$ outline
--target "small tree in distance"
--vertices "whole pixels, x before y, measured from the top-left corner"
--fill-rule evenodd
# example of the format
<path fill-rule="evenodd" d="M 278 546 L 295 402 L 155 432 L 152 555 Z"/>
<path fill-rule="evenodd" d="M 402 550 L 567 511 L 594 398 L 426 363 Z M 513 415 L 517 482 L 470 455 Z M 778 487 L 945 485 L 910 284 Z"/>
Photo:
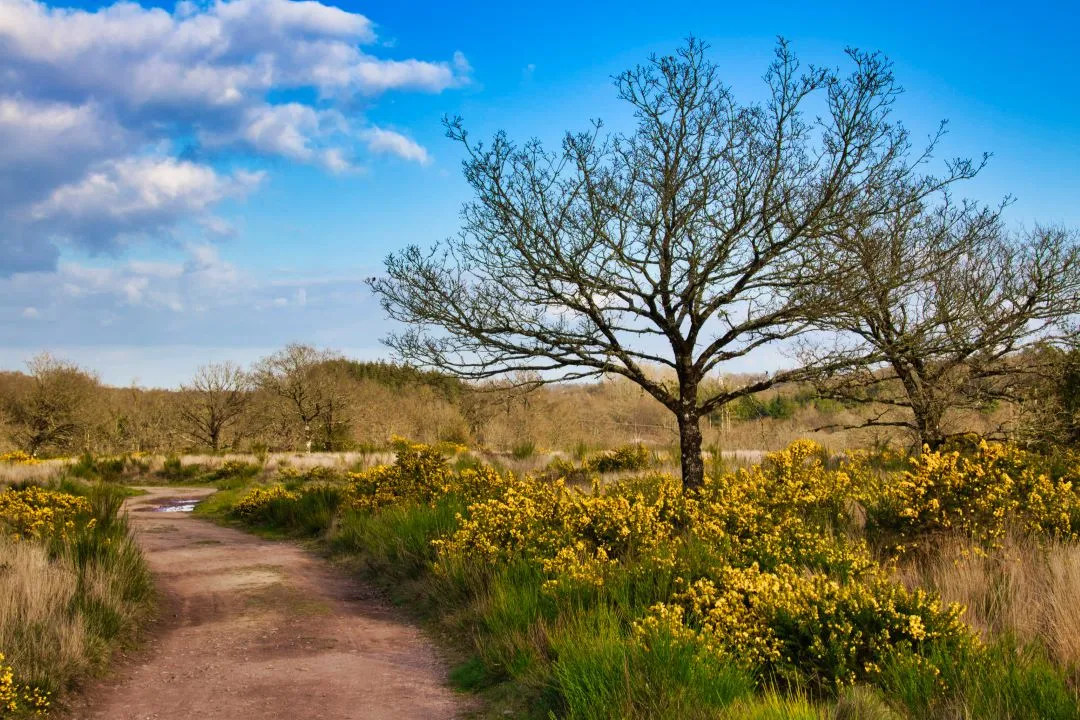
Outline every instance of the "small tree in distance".
<path fill-rule="evenodd" d="M 32 455 L 42 452 L 76 452 L 87 448 L 92 404 L 99 393 L 100 384 L 97 376 L 71 363 L 42 352 L 26 363 L 32 382 L 26 391 L 5 399 L 4 409 L 11 438 L 16 445 Z"/>
<path fill-rule="evenodd" d="M 321 439 L 322 449 L 328 449 L 337 427 L 342 423 L 347 403 L 337 361 L 342 358 L 338 353 L 328 350 L 321 350 L 307 345 L 292 343 L 281 350 L 259 361 L 253 371 L 254 381 L 259 388 L 279 401 L 284 420 L 293 425 L 302 433 L 305 446 L 309 451 L 316 437 Z"/>
<path fill-rule="evenodd" d="M 461 233 L 428 251 L 413 246 L 388 257 L 385 277 L 370 280 L 388 315 L 408 326 L 385 340 L 402 359 L 477 379 L 530 370 L 548 382 L 614 373 L 629 378 L 675 414 L 679 428 L 683 487 L 693 490 L 703 482 L 700 417 L 729 402 L 779 383 L 806 378 L 809 368 L 780 372 L 742 387 L 705 389 L 703 380 L 729 362 L 766 345 L 798 336 L 829 309 L 816 289 L 830 268 L 817 262 L 823 244 L 857 212 L 867 217 L 888 213 L 893 195 L 885 191 L 899 182 L 927 196 L 954 180 L 971 176 L 979 169 L 967 160 L 949 164 L 945 178 L 918 175 L 930 151 L 913 153 L 905 130 L 889 118 L 898 90 L 887 61 L 877 54 L 848 50 L 851 74 L 800 65 L 783 40 L 764 78 L 769 97 L 761 104 L 738 104 L 705 54 L 706 46 L 693 38 L 673 56 L 657 57 L 615 78 L 618 96 L 632 107 L 637 127 L 629 134 L 602 135 L 599 121 L 591 132 L 565 135 L 559 151 L 547 151 L 538 140 L 518 145 L 499 132 L 488 146 L 471 141 L 460 119 L 447 120 L 448 135 L 465 147 L 464 173 L 476 196 L 463 207 Z M 666 369 L 676 381 L 656 380 L 649 366 Z"/>
<path fill-rule="evenodd" d="M 181 385 L 180 416 L 186 427 L 189 435 L 197 444 L 208 447 L 216 452 L 222 448 L 226 432 L 240 422 L 249 403 L 251 383 L 247 374 L 236 364 L 230 362 L 206 364 L 198 369 L 190 383 Z"/>

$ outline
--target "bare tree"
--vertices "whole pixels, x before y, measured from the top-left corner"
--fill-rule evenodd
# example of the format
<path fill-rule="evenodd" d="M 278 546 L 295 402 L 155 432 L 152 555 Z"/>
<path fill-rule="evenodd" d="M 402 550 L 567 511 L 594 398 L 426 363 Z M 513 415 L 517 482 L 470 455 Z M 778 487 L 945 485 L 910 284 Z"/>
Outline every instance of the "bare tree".
<path fill-rule="evenodd" d="M 210 447 L 215 452 L 222 448 L 227 431 L 240 423 L 250 400 L 250 378 L 237 364 L 229 362 L 208 364 L 200 367 L 189 384 L 182 385 L 179 412 L 191 438 L 198 444 Z"/>
<path fill-rule="evenodd" d="M 318 437 L 326 444 L 330 444 L 344 423 L 347 400 L 341 374 L 334 361 L 340 360 L 340 354 L 327 350 L 320 350 L 303 344 L 290 344 L 280 351 L 260 361 L 254 370 L 255 381 L 259 387 L 280 400 L 286 417 L 299 425 L 306 447 L 310 450 L 314 439 Z"/>
<path fill-rule="evenodd" d="M 932 206 L 900 184 L 893 187 L 893 213 L 875 216 L 855 214 L 830 245 L 828 260 L 843 270 L 830 276 L 822 291 L 841 304 L 818 325 L 839 335 L 831 346 L 818 345 L 805 353 L 806 360 L 844 369 L 819 375 L 818 391 L 833 398 L 877 405 L 878 410 L 856 426 L 890 426 L 909 429 L 921 444 L 937 449 L 949 437 L 948 418 L 958 410 L 982 410 L 994 402 L 1020 400 L 1023 390 L 1022 373 L 1033 370 L 1033 353 L 1022 359 L 1021 352 L 1037 344 L 1062 340 L 1061 323 L 1080 310 L 1080 247 L 1075 234 L 1058 228 L 1038 228 L 1022 234 L 1008 233 L 1003 226 L 1000 208 L 982 208 L 970 203 L 953 204 L 948 195 Z"/>
<path fill-rule="evenodd" d="M 464 174 L 477 196 L 463 207 L 461 234 L 427 251 L 412 246 L 387 258 L 385 277 L 370 281 L 389 316 L 410 326 L 386 341 L 402 358 L 472 378 L 486 378 L 517 370 L 540 372 L 547 381 L 617 373 L 631 379 L 677 416 L 684 486 L 691 490 L 703 482 L 700 417 L 735 399 L 805 375 L 802 370 L 779 372 L 742 387 L 702 386 L 706 376 L 763 346 L 800 335 L 825 310 L 810 291 L 829 268 L 812 262 L 824 242 L 856 212 L 872 215 L 888 211 L 881 188 L 903 181 L 925 194 L 976 170 L 969 161 L 953 163 L 944 179 L 917 175 L 928 154 L 912 153 L 906 132 L 889 118 L 898 91 L 888 62 L 877 54 L 848 50 L 851 73 L 800 65 L 783 40 L 765 77 L 769 97 L 763 104 L 738 104 L 705 54 L 706 46 L 693 39 L 673 56 L 658 57 L 615 78 L 618 96 L 632 107 L 637 126 L 632 133 L 604 136 L 599 121 L 591 132 L 565 135 L 559 151 L 546 151 L 538 140 L 517 145 L 500 132 L 488 146 L 471 142 L 459 118 L 448 121 L 448 135 L 465 147 Z M 676 381 L 656 380 L 648 365 L 663 367 Z"/>
<path fill-rule="evenodd" d="M 25 390 L 6 399 L 5 407 L 11 439 L 20 447 L 33 455 L 43 451 L 74 452 L 84 447 L 91 424 L 89 407 L 95 400 L 100 387 L 97 377 L 74 364 L 53 357 L 43 352 L 26 363 L 32 382 Z"/>

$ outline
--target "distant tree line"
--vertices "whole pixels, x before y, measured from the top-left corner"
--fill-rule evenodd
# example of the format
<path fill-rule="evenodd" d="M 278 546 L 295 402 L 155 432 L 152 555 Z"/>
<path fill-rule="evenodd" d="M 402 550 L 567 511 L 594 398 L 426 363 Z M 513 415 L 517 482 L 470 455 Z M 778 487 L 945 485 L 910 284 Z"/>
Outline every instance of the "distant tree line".
<path fill-rule="evenodd" d="M 679 435 L 665 408 L 629 381 L 616 379 L 548 386 L 529 385 L 523 377 L 478 383 L 386 362 L 357 362 L 330 351 L 292 344 L 246 369 L 229 362 L 202 365 L 176 390 L 104 386 L 93 372 L 43 353 L 27 363 L 27 373 L 0 373 L 0 447 L 18 448 L 42 457 L 94 453 L 343 450 L 384 447 L 393 434 L 428 441 L 448 440 L 506 450 L 525 445 L 568 451 L 581 446 L 600 448 L 642 440 L 664 447 Z M 1080 446 L 1080 351 L 1046 348 L 1026 357 L 1030 365 L 1017 368 L 1017 400 L 992 402 L 947 426 L 956 433 L 972 431 L 1009 438 L 1043 449 Z M 834 399 L 806 382 L 778 386 L 737 400 L 710 413 L 705 431 L 708 446 L 773 448 L 797 436 L 823 429 L 825 438 L 845 425 L 862 425 L 893 406 Z M 725 376 L 723 384 L 750 387 L 764 380 L 760 375 Z M 908 443 L 915 437 L 907 427 L 885 427 L 891 442 Z M 862 435 L 864 443 L 882 436 Z"/>

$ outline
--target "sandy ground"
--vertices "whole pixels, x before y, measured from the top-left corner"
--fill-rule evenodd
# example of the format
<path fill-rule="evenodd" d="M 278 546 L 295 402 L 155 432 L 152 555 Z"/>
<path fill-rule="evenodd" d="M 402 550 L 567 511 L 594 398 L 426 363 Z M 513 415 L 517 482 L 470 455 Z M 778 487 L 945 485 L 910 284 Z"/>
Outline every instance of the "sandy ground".
<path fill-rule="evenodd" d="M 450 718 L 458 715 L 465 703 L 445 686 L 446 670 L 425 636 L 362 584 L 292 544 L 266 540 L 181 513 L 153 512 L 154 508 L 178 498 L 197 498 L 212 492 L 204 489 L 147 488 L 148 494 L 130 500 L 130 515 L 162 596 L 162 616 L 144 649 L 120 664 L 114 675 L 90 689 L 71 712 L 71 717 L 117 720 L 286 718 L 290 720 L 335 720 L 349 718 Z"/>

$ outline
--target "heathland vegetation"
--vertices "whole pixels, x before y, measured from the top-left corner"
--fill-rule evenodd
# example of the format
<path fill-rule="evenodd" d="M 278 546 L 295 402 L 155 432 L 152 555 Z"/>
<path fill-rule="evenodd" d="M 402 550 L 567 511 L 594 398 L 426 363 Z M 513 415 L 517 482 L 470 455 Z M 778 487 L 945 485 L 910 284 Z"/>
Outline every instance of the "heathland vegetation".
<path fill-rule="evenodd" d="M 892 112 L 899 90 L 883 57 L 851 50 L 850 72 L 801 66 L 784 42 L 767 72 L 764 102 L 739 104 L 695 40 L 672 56 L 657 58 L 615 79 L 637 122 L 631 133 L 570 133 L 555 152 L 499 134 L 488 145 L 471 140 L 461 120 L 448 121 L 448 134 L 466 148 L 465 176 L 474 190 L 459 236 L 429 250 L 409 248 L 391 256 L 372 289 L 403 330 L 387 342 L 407 364 L 355 362 L 328 350 L 293 344 L 248 367 L 211 363 L 175 391 L 104 387 L 91 372 L 43 354 L 0 380 L 6 454 L 0 503 L 4 580 L 0 609 L 0 699 L 24 713 L 89 672 L 142 614 L 150 585 L 117 509 L 118 487 L 132 483 L 212 484 L 219 489 L 197 512 L 259 531 L 311 539 L 382 586 L 449 642 L 460 661 L 451 681 L 483 698 L 493 714 L 544 717 L 892 718 L 1078 718 L 1080 712 L 1080 347 L 1080 245 L 1075 232 L 1052 226 L 1011 232 L 1000 207 L 959 201 L 954 194 L 987 160 L 946 162 L 937 176 L 927 169 L 943 134 L 917 150 Z M 767 348 L 788 352 L 791 366 L 760 374 L 726 375 L 730 362 Z M 39 576 L 57 584 L 47 595 L 33 595 Z"/>
<path fill-rule="evenodd" d="M 47 483 L 17 482 L 0 491 L 0 707 L 0 716 L 42 715 L 48 711 L 55 697 L 65 694 L 102 667 L 118 644 L 129 641 L 151 611 L 153 588 L 152 580 L 120 510 L 125 493 L 123 487 L 84 482 L 70 476 L 49 478 Z M 0 465 L 25 465 L 34 461 L 23 453 L 0 454 Z"/>

